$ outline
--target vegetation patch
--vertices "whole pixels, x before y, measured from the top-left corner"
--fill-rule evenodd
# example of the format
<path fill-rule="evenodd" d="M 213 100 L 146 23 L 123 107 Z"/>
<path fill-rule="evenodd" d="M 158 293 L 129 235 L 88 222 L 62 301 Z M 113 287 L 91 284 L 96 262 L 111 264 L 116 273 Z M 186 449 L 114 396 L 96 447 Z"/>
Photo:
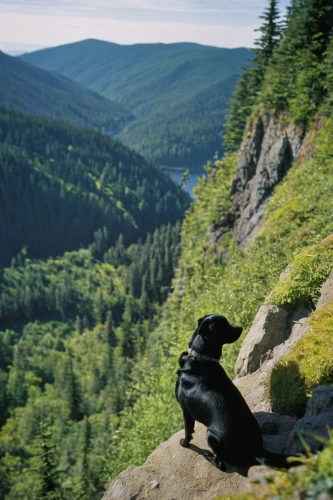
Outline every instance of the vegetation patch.
<path fill-rule="evenodd" d="M 333 314 L 333 304 L 331 303 L 313 313 L 309 320 L 310 328 L 309 332 L 295 345 L 294 349 L 275 366 L 272 371 L 270 383 L 270 387 L 273 411 L 283 414 L 302 416 L 304 413 L 307 400 L 310 396 L 311 390 L 318 385 L 325 385 L 333 383 L 333 338 L 332 334 Z"/>
<path fill-rule="evenodd" d="M 289 266 L 287 270 L 287 276 L 279 281 L 265 302 L 271 304 L 284 305 L 288 304 L 299 305 L 303 304 L 308 305 L 317 302 L 320 294 L 320 288 L 329 275 L 333 265 L 333 235 L 330 235 L 319 244 L 308 248 L 298 254 Z"/>

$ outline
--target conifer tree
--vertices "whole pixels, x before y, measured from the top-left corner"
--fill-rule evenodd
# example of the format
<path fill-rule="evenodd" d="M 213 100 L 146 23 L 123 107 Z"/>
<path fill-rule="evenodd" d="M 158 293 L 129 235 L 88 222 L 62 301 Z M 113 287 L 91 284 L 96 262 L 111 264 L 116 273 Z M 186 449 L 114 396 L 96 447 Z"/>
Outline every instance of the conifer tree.
<path fill-rule="evenodd" d="M 91 426 L 89 421 L 86 416 L 83 421 L 83 437 L 82 456 L 81 469 L 79 477 L 76 484 L 74 488 L 74 500 L 91 500 L 91 473 L 90 462 L 91 440 Z"/>
<path fill-rule="evenodd" d="M 254 49 L 256 56 L 252 62 L 254 65 L 259 67 L 262 75 L 265 71 L 275 49 L 279 45 L 281 38 L 281 29 L 280 14 L 278 8 L 278 0 L 270 0 L 269 6 L 259 18 L 263 20 L 261 27 L 254 31 L 260 32 L 260 37 L 255 42 L 256 49 Z"/>
<path fill-rule="evenodd" d="M 66 396 L 70 412 L 70 419 L 78 421 L 82 419 L 81 402 L 82 404 L 79 384 L 75 373 L 74 373 L 72 357 L 73 359 L 72 351 L 68 349 L 67 354 L 67 358 L 65 367 L 64 392 Z"/>
<path fill-rule="evenodd" d="M 51 434 L 47 424 L 45 422 L 41 421 L 39 425 L 39 433 L 35 443 L 35 448 L 36 450 L 34 455 L 36 463 L 35 471 L 37 472 L 38 478 L 37 485 L 38 483 L 38 493 L 36 497 L 40 500 L 60 500 L 62 496 L 60 493 L 57 478 L 58 473 L 54 459 L 55 453 L 55 445 L 50 444 Z"/>
<path fill-rule="evenodd" d="M 238 149 L 241 143 L 246 122 L 258 98 L 258 95 L 262 86 L 265 72 L 274 52 L 280 43 L 282 31 L 278 8 L 278 0 L 270 0 L 269 5 L 260 18 L 263 20 L 261 27 L 256 30 L 260 33 L 259 38 L 255 41 L 254 58 L 250 60 L 250 65 L 241 76 L 236 87 L 231 104 L 226 125 L 226 133 L 224 139 L 225 146 L 228 151 L 234 151 Z"/>

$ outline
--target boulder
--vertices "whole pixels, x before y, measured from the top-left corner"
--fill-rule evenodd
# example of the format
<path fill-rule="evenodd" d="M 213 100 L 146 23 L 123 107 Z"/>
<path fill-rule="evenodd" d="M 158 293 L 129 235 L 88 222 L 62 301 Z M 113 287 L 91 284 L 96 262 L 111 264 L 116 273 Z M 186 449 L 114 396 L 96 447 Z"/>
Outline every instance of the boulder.
<path fill-rule="evenodd" d="M 254 372 L 260 368 L 262 356 L 273 349 L 277 345 L 285 341 L 289 334 L 288 323 L 288 311 L 282 307 L 274 305 L 263 305 L 259 309 L 252 326 L 243 343 L 237 359 L 235 370 L 237 377 L 242 377 Z"/>
<path fill-rule="evenodd" d="M 272 305 L 262 305 L 255 318 L 252 326 L 243 343 L 238 356 L 235 368 L 236 377 L 244 377 L 254 372 L 259 369 L 263 372 L 268 372 L 279 359 L 290 351 L 294 344 L 300 340 L 308 330 L 307 319 L 311 312 L 307 309 L 303 307 L 298 308 L 291 316 L 286 309 L 280 306 Z"/>
<path fill-rule="evenodd" d="M 307 402 L 307 408 L 304 417 L 298 420 L 296 425 L 290 435 L 286 447 L 287 453 L 292 454 L 302 453 L 306 451 L 302 442 L 303 439 L 313 452 L 319 450 L 323 447 L 322 441 L 315 438 L 328 438 L 328 428 L 333 428 L 333 385 L 319 386 L 313 390 L 311 399 Z"/>

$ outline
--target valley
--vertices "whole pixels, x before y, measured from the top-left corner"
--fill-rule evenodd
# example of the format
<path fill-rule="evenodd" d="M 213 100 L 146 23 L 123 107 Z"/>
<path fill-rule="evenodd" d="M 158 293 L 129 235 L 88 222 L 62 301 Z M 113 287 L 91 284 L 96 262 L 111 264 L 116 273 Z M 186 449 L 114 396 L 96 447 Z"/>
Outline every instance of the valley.
<path fill-rule="evenodd" d="M 135 118 L 114 135 L 126 145 L 161 165 L 194 167 L 213 158 L 216 152 L 223 154 L 223 132 L 226 112 L 239 74 L 252 56 L 251 51 L 245 48 L 233 49 L 223 49 L 190 43 L 168 44 L 143 44 L 124 46 L 98 40 L 84 40 L 76 43 L 39 51 L 20 56 L 20 60 L 46 70 L 58 73 L 76 82 L 127 109 Z"/>

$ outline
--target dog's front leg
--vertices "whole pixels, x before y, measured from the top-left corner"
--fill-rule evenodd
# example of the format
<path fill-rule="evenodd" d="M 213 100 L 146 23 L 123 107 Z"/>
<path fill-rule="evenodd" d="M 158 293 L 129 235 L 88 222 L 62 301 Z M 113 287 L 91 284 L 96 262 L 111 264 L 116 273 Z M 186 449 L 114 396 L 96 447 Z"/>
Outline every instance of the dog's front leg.
<path fill-rule="evenodd" d="M 181 446 L 186 447 L 188 447 L 189 444 L 192 439 L 192 435 L 194 432 L 195 419 L 191 416 L 187 409 L 182 408 L 183 412 L 184 423 L 185 429 L 185 439 L 181 439 L 180 442 Z"/>

